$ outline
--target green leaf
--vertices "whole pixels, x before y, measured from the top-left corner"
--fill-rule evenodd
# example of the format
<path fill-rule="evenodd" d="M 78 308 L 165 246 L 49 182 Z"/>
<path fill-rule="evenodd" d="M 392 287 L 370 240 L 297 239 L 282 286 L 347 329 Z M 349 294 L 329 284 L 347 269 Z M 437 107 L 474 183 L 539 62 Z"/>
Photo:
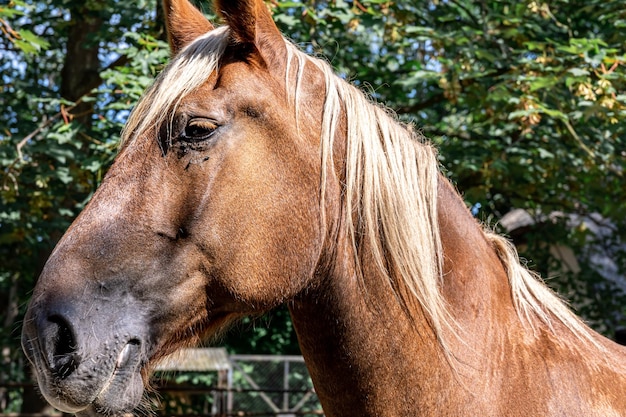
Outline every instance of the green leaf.
<path fill-rule="evenodd" d="M 49 48 L 49 42 L 37 36 L 29 30 L 23 29 L 19 31 L 19 36 L 25 41 L 30 43 L 37 48 L 38 51 Z"/>
<path fill-rule="evenodd" d="M 566 71 L 568 72 L 574 76 L 577 77 L 587 76 L 590 74 L 588 70 L 585 68 L 570 68 Z"/>
<path fill-rule="evenodd" d="M 554 158 L 554 154 L 551 152 L 543 148 L 537 148 L 540 158 L 547 159 L 552 159 Z"/>
<path fill-rule="evenodd" d="M 552 76 L 543 77 L 535 78 L 531 81 L 530 86 L 530 92 L 534 92 L 541 89 L 553 87 L 560 80 Z"/>
<path fill-rule="evenodd" d="M 12 42 L 23 52 L 27 54 L 35 54 L 39 51 L 38 50 L 36 46 L 29 42 L 24 41 L 20 39 L 16 39 Z"/>
<path fill-rule="evenodd" d="M 70 184 L 74 179 L 70 172 L 69 168 L 64 166 L 60 166 L 56 171 L 56 175 L 59 180 L 64 184 Z"/>

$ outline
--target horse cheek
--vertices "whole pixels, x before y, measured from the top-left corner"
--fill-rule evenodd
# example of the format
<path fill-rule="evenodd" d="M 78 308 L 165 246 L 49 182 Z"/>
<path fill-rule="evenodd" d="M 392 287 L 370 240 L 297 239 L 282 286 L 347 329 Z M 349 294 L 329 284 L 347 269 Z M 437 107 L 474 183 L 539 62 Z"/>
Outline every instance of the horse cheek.
<path fill-rule="evenodd" d="M 302 180 L 292 167 L 280 164 L 274 155 L 259 144 L 248 153 L 237 153 L 225 162 L 222 175 L 213 184 L 211 203 L 206 212 L 207 218 L 203 226 L 209 228 L 205 234 L 212 236 L 215 253 L 216 269 L 219 273 L 220 284 L 227 288 L 235 297 L 250 305 L 262 310 L 273 307 L 298 293 L 310 282 L 320 249 L 319 202 L 312 203 L 309 196 L 317 194 L 306 189 L 313 186 Z"/>

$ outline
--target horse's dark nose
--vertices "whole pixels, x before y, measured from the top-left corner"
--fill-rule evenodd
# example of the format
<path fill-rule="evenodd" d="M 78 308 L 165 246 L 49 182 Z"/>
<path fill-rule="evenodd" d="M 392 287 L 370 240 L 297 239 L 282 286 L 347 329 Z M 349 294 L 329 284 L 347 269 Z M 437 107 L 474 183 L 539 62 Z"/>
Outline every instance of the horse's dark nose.
<path fill-rule="evenodd" d="M 78 367 L 81 359 L 77 352 L 78 347 L 74 330 L 70 322 L 61 315 L 57 314 L 52 314 L 40 323 L 39 334 L 44 355 L 47 360 L 51 372 L 54 377 L 60 379 L 64 379 L 71 375 Z"/>
<path fill-rule="evenodd" d="M 116 411 L 107 415 L 118 415 L 135 407 L 143 392 L 143 382 L 141 374 L 147 344 L 143 331 L 143 318 L 129 311 L 136 312 L 135 305 L 129 299 L 122 296 L 115 300 L 122 305 L 112 314 L 101 314 L 104 309 L 101 291 L 95 296 L 81 298 L 51 293 L 42 295 L 29 308 L 25 316 L 22 337 L 22 344 L 27 357 L 33 366 L 42 395 L 56 408 L 65 412 L 86 415 L 112 405 Z"/>

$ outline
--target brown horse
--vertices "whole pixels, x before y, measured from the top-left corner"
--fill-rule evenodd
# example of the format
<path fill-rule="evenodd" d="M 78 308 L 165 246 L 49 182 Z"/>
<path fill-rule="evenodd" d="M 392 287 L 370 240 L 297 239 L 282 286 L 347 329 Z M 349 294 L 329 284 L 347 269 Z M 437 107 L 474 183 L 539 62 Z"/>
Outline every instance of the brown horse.
<path fill-rule="evenodd" d="M 305 55 L 281 36 L 262 0 L 218 0 L 216 6 L 226 25 L 216 29 L 185 0 L 164 2 L 173 59 L 135 108 L 125 129 L 121 151 L 95 196 L 59 243 L 40 277 L 24 322 L 23 347 L 35 370 L 42 394 L 58 409 L 83 415 L 117 415 L 134 410 L 140 403 L 151 368 L 165 355 L 210 336 L 242 316 L 258 314 L 288 302 L 302 351 L 327 416 L 626 416 L 626 351 L 583 325 L 541 282 L 520 266 L 514 250 L 502 238 L 483 230 L 472 218 L 459 196 L 439 172 L 435 152 L 423 139 L 332 73 L 327 64 Z"/>

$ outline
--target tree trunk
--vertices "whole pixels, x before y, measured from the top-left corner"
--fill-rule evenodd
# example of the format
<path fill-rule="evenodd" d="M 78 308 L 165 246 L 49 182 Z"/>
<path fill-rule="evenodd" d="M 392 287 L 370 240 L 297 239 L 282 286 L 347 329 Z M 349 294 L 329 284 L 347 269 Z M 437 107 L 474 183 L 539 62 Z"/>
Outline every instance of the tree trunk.
<path fill-rule="evenodd" d="M 98 37 L 93 35 L 98 33 L 104 23 L 97 11 L 92 11 L 83 6 L 71 10 L 72 15 L 71 24 L 68 31 L 68 37 L 65 60 L 61 75 L 61 97 L 73 101 L 77 101 L 100 83 L 100 66 Z M 93 102 L 81 102 L 72 110 L 71 114 L 75 120 L 87 127 L 91 126 L 91 117 L 93 113 Z"/>

